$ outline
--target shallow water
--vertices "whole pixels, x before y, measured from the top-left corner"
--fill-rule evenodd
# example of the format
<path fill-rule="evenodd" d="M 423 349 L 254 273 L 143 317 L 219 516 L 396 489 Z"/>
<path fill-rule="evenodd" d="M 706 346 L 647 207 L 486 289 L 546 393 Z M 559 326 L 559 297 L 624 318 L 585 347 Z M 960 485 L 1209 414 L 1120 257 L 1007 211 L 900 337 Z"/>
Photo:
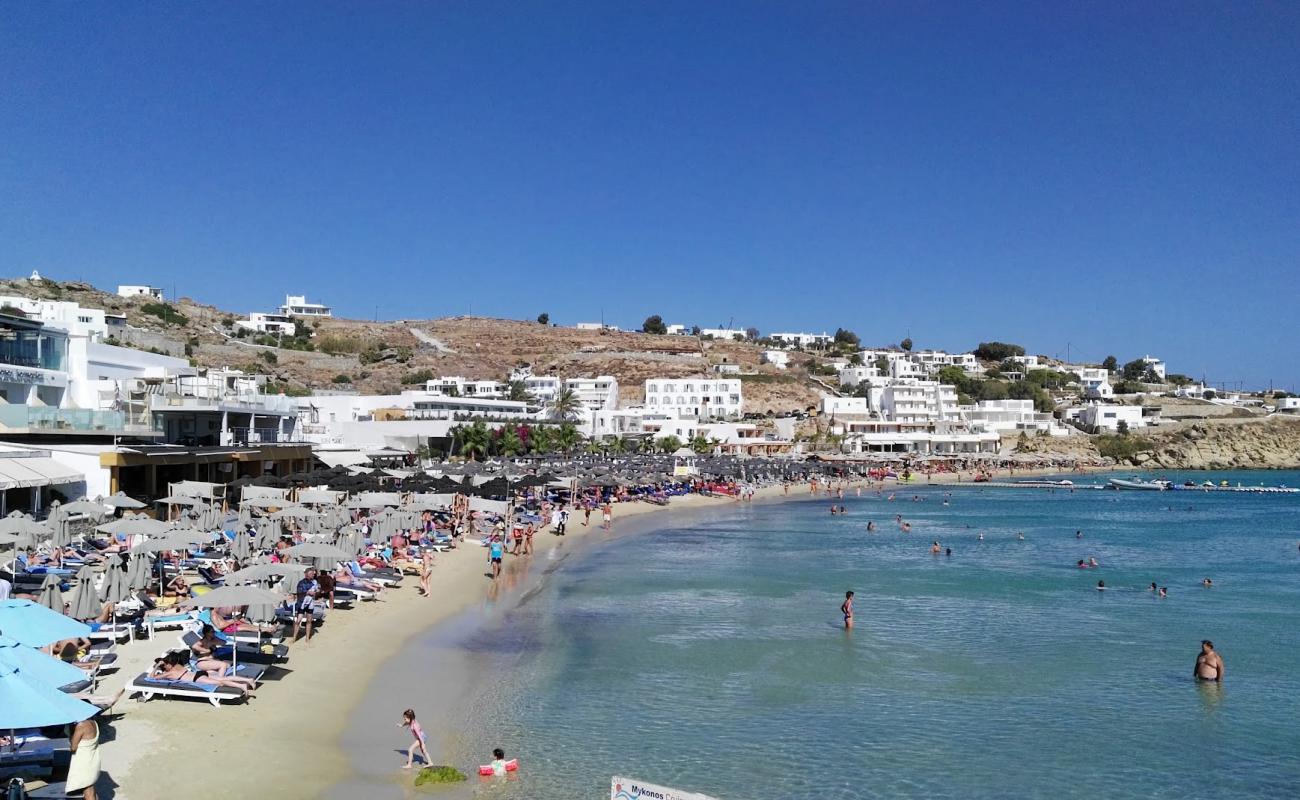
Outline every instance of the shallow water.
<path fill-rule="evenodd" d="M 898 499 L 848 496 L 846 517 L 827 514 L 828 500 L 728 508 L 663 529 L 587 548 L 511 609 L 460 642 L 479 676 L 465 700 L 448 714 L 461 735 L 445 755 L 469 763 L 498 743 L 523 764 L 519 781 L 475 788 L 480 797 L 579 798 L 605 797 L 615 772 L 732 800 L 767 798 L 950 797 L 1284 797 L 1300 793 L 1300 496 L 954 488 L 898 489 Z M 1197 685 L 1189 676 L 1201 638 L 1213 638 L 1228 665 L 1223 686 Z M 1300 473 L 1228 474 L 1233 482 L 1300 485 Z M 845 588 L 856 590 L 856 630 L 843 632 L 838 612 Z M 1144 590 L 1152 580 L 1170 588 L 1165 601 Z M 952 557 L 927 554 L 934 539 L 954 550 Z M 1097 557 L 1100 569 L 1077 570 L 1077 559 Z M 912 534 L 898 531 L 895 513 L 912 522 Z"/>

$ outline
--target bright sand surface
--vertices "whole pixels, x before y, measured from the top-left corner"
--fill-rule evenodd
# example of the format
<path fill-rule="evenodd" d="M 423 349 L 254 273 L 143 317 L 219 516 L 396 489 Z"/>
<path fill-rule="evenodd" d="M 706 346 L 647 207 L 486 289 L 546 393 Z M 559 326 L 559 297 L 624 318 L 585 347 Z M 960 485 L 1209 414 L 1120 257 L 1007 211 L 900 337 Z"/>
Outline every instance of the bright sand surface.
<path fill-rule="evenodd" d="M 189 795 L 198 787 L 218 785 L 223 796 L 317 797 L 352 776 L 351 760 L 342 750 L 342 735 L 356 715 L 357 707 L 381 667 L 411 639 L 485 601 L 493 583 L 486 578 L 486 550 L 471 541 L 437 556 L 430 599 L 417 595 L 418 578 L 408 576 L 397 589 L 386 590 L 380 600 L 333 612 L 317 637 L 290 645 L 291 655 L 278 674 L 262 684 L 249 703 L 213 708 L 204 702 L 157 699 L 145 704 L 124 698 L 114 710 L 113 736 L 101 749 L 103 769 L 117 788 L 114 796 L 128 800 Z M 103 681 L 99 694 L 112 694 L 148 667 L 161 652 L 180 643 L 177 631 L 162 631 L 154 641 L 135 641 L 119 647 L 120 670 Z M 724 506 L 736 500 L 693 495 L 673 498 L 669 508 L 636 502 L 614 506 L 614 522 L 648 513 Z M 568 536 L 560 539 L 544 531 L 535 537 L 536 560 L 547 558 L 561 543 L 600 533 L 598 511 L 584 529 L 580 514 L 572 515 Z M 781 485 L 758 490 L 757 499 L 781 499 L 786 495 Z M 422 721 L 432 743 L 441 734 L 433 717 Z M 807 485 L 790 487 L 790 499 L 809 499 Z M 956 475 L 935 475 L 934 483 L 954 482 Z M 1014 477 L 1028 477 L 1034 471 L 1017 469 Z M 402 759 L 393 755 L 395 772 Z M 395 720 L 401 709 L 388 710 Z"/>

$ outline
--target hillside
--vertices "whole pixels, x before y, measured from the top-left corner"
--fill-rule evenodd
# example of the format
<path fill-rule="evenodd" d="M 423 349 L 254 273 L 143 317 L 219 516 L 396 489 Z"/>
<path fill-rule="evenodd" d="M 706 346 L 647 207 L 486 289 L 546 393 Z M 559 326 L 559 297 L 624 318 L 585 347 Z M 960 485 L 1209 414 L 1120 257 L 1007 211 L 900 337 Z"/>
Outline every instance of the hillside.
<path fill-rule="evenodd" d="M 369 393 L 391 393 L 421 385 L 427 377 L 458 375 L 470 379 L 503 379 L 517 364 L 530 364 L 535 373 L 576 377 L 609 374 L 619 381 L 623 403 L 642 401 L 644 380 L 656 377 L 677 378 L 709 374 L 711 365 L 730 362 L 756 374 L 742 376 L 747 410 L 754 413 L 804 411 L 817 405 L 822 392 L 806 375 L 812 356 L 792 353 L 790 369 L 782 371 L 760 363 L 761 348 L 749 343 L 700 340 L 694 337 L 579 330 L 511 320 L 472 317 L 376 322 L 330 318 L 310 323 L 311 335 L 289 340 L 236 334 L 232 322 L 244 316 L 184 297 L 164 308 L 144 300 L 121 298 L 84 283 L 13 279 L 0 281 L 0 294 L 73 301 L 85 306 L 127 315 L 128 325 L 143 333 L 118 343 L 186 355 L 198 366 L 239 368 L 273 375 L 279 389 L 298 394 L 314 389 L 343 389 Z"/>

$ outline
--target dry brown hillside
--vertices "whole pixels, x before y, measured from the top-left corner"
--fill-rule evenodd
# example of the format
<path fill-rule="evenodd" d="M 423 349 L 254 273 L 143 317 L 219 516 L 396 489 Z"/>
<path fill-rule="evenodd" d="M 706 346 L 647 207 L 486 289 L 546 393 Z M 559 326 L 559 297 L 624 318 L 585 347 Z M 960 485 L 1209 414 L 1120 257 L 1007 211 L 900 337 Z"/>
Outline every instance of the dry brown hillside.
<path fill-rule="evenodd" d="M 784 371 L 759 363 L 761 348 L 749 343 L 698 340 L 688 336 L 662 336 L 628 332 L 586 331 L 511 320 L 472 317 L 374 322 L 331 318 L 308 324 L 311 334 L 295 342 L 251 335 L 235 336 L 231 325 L 240 315 L 183 297 L 164 308 L 140 299 L 123 299 L 82 282 L 0 280 L 0 294 L 72 301 L 126 315 L 130 326 L 173 340 L 176 355 L 184 351 L 198 367 L 228 366 L 270 374 L 288 392 L 335 388 L 383 394 L 422 385 L 424 376 L 458 375 L 470 379 L 503 379 L 515 365 L 530 364 L 535 373 L 573 377 L 609 374 L 618 379 L 624 403 L 641 401 L 644 380 L 654 377 L 683 377 L 707 374 L 712 364 L 733 363 L 754 374 L 743 376 L 747 412 L 759 413 L 797 411 L 816 406 L 822 390 L 806 376 L 811 356 L 792 354 L 792 368 Z M 151 340 L 126 344 L 145 347 L 160 344 Z"/>

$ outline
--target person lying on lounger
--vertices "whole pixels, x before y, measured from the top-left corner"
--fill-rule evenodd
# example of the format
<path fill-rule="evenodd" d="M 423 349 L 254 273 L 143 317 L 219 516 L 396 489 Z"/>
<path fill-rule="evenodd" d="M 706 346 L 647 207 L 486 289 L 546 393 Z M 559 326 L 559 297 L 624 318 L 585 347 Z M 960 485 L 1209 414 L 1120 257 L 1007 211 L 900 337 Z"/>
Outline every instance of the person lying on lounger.
<path fill-rule="evenodd" d="M 279 631 L 275 628 L 269 628 L 240 620 L 228 614 L 229 609 L 213 608 L 211 612 L 212 626 L 224 634 L 249 633 L 273 634 Z"/>
<path fill-rule="evenodd" d="M 175 651 L 156 660 L 147 677 L 153 680 L 186 682 L 230 688 L 238 690 L 246 697 L 252 696 L 253 681 L 235 676 L 224 677 L 219 674 L 215 676 L 201 669 L 192 669 L 184 652 Z"/>
<path fill-rule="evenodd" d="M 377 594 L 381 592 L 383 588 L 381 584 L 356 577 L 344 566 L 340 565 L 333 574 L 337 587 L 343 589 L 358 589 Z"/>

